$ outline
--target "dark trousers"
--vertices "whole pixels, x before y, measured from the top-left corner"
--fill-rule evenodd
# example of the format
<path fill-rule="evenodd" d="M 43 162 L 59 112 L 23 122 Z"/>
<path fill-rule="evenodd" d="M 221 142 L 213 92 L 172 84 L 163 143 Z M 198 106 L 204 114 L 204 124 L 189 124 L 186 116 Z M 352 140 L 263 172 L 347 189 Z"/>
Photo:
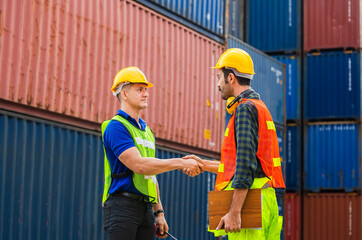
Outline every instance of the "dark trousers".
<path fill-rule="evenodd" d="M 125 196 L 111 196 L 107 200 L 104 205 L 103 210 L 103 224 L 108 236 L 108 240 L 154 240 L 155 235 L 154 234 L 154 222 L 155 220 L 153 214 L 152 204 L 129 198 Z"/>

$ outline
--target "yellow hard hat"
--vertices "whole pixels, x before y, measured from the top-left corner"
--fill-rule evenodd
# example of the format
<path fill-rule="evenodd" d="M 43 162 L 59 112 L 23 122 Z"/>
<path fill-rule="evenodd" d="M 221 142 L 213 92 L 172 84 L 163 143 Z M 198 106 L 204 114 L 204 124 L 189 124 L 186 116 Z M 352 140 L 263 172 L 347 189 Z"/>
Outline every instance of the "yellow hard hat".
<path fill-rule="evenodd" d="M 229 97 L 227 100 L 226 105 L 226 109 L 228 113 L 232 115 L 234 112 L 238 104 L 235 104 L 235 102 L 230 106 L 229 106 L 231 102 L 234 102 L 232 101 L 236 98 L 234 97 Z"/>
<path fill-rule="evenodd" d="M 233 71 L 237 76 L 244 77 L 250 79 L 252 79 L 254 74 L 255 74 L 253 66 L 253 62 L 249 54 L 245 51 L 241 49 L 237 48 L 231 48 L 224 52 L 220 57 L 214 68 L 219 69 L 226 67 L 225 68 L 233 70 Z"/>
<path fill-rule="evenodd" d="M 136 67 L 128 67 L 119 71 L 116 76 L 115 76 L 113 85 L 111 89 L 114 95 L 117 96 L 117 94 L 121 91 L 122 87 L 117 87 L 121 84 L 130 83 L 141 83 L 147 85 L 147 88 L 153 87 L 153 84 L 147 81 L 146 77 L 140 69 Z"/>

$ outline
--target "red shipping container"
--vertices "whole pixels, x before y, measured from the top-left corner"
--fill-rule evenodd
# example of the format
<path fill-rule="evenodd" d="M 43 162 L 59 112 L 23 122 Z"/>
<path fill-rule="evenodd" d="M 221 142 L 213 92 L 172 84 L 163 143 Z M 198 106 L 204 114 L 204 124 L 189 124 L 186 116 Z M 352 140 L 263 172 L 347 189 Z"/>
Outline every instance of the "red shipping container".
<path fill-rule="evenodd" d="M 138 66 L 155 86 L 149 90 L 149 108 L 143 112 L 142 116 L 158 138 L 216 152 L 220 152 L 225 115 L 224 104 L 217 90 L 216 72 L 210 70 L 224 50 L 223 46 L 137 3 L 128 0 L 118 1 L 57 0 L 51 1 L 39 0 L 22 0 L 18 1 L 3 1 L 0 5 L 0 40 L 0 76 L 1 82 L 0 99 L 99 123 L 113 116 L 120 105 L 110 91 L 115 74 L 122 68 L 129 66 Z"/>
<path fill-rule="evenodd" d="M 300 240 L 301 238 L 301 198 L 300 194 L 294 193 L 286 193 L 285 195 L 284 226 L 284 239 L 287 240 Z"/>
<path fill-rule="evenodd" d="M 341 240 L 339 239 L 348 240 L 362 240 L 361 230 L 362 232 L 361 209 L 361 195 L 354 193 L 318 193 L 316 194 L 308 194 L 304 196 L 304 229 L 303 231 L 304 239 L 309 240 Z"/>
<path fill-rule="evenodd" d="M 360 28 L 360 0 L 317 0 L 319 1 L 311 0 L 304 0 L 304 50 L 308 52 L 309 51 L 315 49 L 342 48 L 344 49 L 349 48 L 359 49 L 361 46 L 361 36 L 362 32 Z"/>

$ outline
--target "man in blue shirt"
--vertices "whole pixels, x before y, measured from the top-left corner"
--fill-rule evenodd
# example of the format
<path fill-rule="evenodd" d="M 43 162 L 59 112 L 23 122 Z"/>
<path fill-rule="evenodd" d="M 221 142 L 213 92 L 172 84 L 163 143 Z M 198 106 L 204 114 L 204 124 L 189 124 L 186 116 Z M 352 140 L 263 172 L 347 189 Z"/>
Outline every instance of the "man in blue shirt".
<path fill-rule="evenodd" d="M 155 159 L 155 139 L 151 130 L 140 117 L 141 110 L 146 108 L 148 96 L 147 88 L 152 87 L 152 83 L 148 82 L 143 73 L 136 67 L 129 67 L 122 70 L 116 75 L 112 89 L 113 93 L 121 103 L 121 108 L 111 120 L 105 121 L 102 125 L 102 133 L 105 156 L 105 186 L 103 198 L 103 213 L 104 227 L 110 240 L 123 239 L 154 240 L 155 221 L 160 231 L 158 237 L 165 238 L 164 231 L 168 231 L 168 226 L 164 216 L 158 185 L 155 175 L 177 169 L 188 169 L 191 175 L 196 175 L 200 173 L 203 165 L 192 159 Z"/>

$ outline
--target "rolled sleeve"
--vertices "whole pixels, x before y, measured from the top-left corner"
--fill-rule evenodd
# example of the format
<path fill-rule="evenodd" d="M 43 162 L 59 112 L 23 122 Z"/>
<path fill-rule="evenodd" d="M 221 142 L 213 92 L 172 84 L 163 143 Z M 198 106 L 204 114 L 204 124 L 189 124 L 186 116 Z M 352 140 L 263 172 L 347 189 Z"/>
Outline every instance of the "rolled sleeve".
<path fill-rule="evenodd" d="M 236 149 L 237 156 L 236 157 L 236 166 L 235 173 L 232 185 L 233 188 L 248 189 L 252 186 L 254 179 L 258 166 L 257 152 L 258 142 L 258 126 L 257 109 L 252 103 L 248 102 L 238 106 L 235 117 L 235 127 Z"/>

